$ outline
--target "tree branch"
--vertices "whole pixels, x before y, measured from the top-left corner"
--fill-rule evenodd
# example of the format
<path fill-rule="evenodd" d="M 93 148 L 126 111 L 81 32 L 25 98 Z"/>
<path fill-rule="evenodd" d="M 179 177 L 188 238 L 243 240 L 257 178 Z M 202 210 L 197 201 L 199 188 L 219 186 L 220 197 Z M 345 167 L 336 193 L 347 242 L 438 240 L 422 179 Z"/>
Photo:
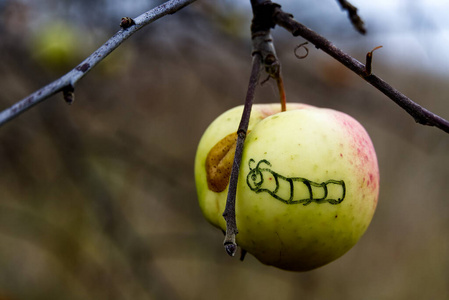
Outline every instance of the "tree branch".
<path fill-rule="evenodd" d="M 277 81 L 280 97 L 281 111 L 286 111 L 286 100 L 281 71 L 281 66 L 276 54 L 272 37 L 270 33 L 275 24 L 270 16 L 270 11 L 267 7 L 263 5 L 264 0 L 251 0 L 253 12 L 253 17 L 251 25 L 252 51 L 252 69 L 242 116 L 237 132 L 238 136 L 232 168 L 225 210 L 223 216 L 226 222 L 226 233 L 224 243 L 225 250 L 230 256 L 234 256 L 237 250 L 236 237 L 238 231 L 236 222 L 235 209 L 237 186 L 241 160 L 252 108 L 256 87 L 259 81 L 262 66 L 271 78 Z M 245 250 L 243 250 L 241 259 L 243 259 Z"/>
<path fill-rule="evenodd" d="M 261 71 L 262 57 L 257 51 L 253 56 L 252 63 L 252 68 L 244 107 L 241 120 L 237 131 L 238 135 L 237 142 L 232 169 L 230 179 L 225 210 L 223 216 L 226 222 L 226 235 L 223 243 L 226 251 L 230 256 L 234 256 L 237 249 L 237 245 L 235 239 L 236 234 L 238 233 L 235 214 L 236 193 L 241 160 L 243 152 L 243 147 L 247 132 L 252 107 L 255 94 L 256 87 L 258 83 Z"/>
<path fill-rule="evenodd" d="M 358 9 L 346 0 L 337 0 L 342 8 L 342 9 L 347 11 L 348 12 L 348 16 L 352 24 L 356 30 L 362 34 L 366 34 L 366 29 L 365 29 L 363 20 L 361 18 L 357 13 Z"/>
<path fill-rule="evenodd" d="M 18 102 L 0 113 L 0 126 L 16 117 L 33 106 L 47 99 L 58 92 L 63 92 L 65 100 L 69 103 L 73 102 L 74 96 L 73 92 L 76 84 L 83 77 L 94 67 L 121 44 L 132 35 L 145 26 L 168 14 L 172 14 L 197 0 L 170 0 L 142 14 L 134 19 L 124 18 L 120 24 L 122 28 L 97 50 L 93 53 L 76 67 L 63 76 L 33 93 Z"/>
<path fill-rule="evenodd" d="M 344 65 L 380 91 L 396 103 L 415 119 L 416 122 L 423 125 L 434 126 L 448 133 L 449 133 L 449 122 L 443 118 L 433 113 L 419 105 L 374 74 L 366 72 L 366 66 L 342 51 L 322 36 L 293 19 L 293 16 L 282 11 L 278 5 L 267 0 L 263 5 L 272 7 L 272 17 L 275 23 L 289 31 L 295 36 L 300 36 L 307 40 L 326 53 Z"/>

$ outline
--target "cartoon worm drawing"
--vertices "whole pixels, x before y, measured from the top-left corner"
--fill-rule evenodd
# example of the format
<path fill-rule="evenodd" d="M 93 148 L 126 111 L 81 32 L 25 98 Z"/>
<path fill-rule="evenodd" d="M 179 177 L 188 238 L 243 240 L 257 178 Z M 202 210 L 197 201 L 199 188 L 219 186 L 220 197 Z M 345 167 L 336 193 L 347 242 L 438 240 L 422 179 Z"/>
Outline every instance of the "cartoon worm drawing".
<path fill-rule="evenodd" d="M 249 163 L 250 171 L 247 176 L 247 184 L 251 190 L 257 193 L 266 192 L 276 199 L 287 204 L 299 204 L 308 205 L 313 202 L 318 203 L 329 203 L 333 205 L 339 204 L 344 200 L 346 191 L 345 181 L 341 180 L 328 180 L 321 183 L 317 183 L 301 177 L 285 177 L 271 170 L 271 163 L 266 160 L 260 160 L 254 168 L 252 168 L 256 160 L 250 158 Z"/>

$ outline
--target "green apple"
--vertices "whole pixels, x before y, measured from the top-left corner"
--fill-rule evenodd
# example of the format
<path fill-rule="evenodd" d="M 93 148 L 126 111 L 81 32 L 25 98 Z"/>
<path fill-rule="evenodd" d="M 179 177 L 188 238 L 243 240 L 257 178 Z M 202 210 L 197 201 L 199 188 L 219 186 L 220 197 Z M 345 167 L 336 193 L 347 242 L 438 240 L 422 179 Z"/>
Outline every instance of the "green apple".
<path fill-rule="evenodd" d="M 303 104 L 289 103 L 286 112 L 280 112 L 280 104 L 262 104 L 253 106 L 247 136 L 244 147 L 237 189 L 236 202 L 237 244 L 263 263 L 288 270 L 305 271 L 325 265 L 341 256 L 354 246 L 366 230 L 371 221 L 377 205 L 379 186 L 379 175 L 377 159 L 373 145 L 365 129 L 349 115 L 330 109 L 319 108 Z M 225 209 L 230 172 L 235 149 L 236 132 L 244 106 L 238 106 L 222 114 L 206 130 L 199 144 L 195 160 L 195 178 L 200 207 L 206 219 L 216 227 L 226 231 L 226 224 L 222 215 Z"/>
<path fill-rule="evenodd" d="M 51 70 L 58 71 L 64 71 L 73 66 L 80 61 L 85 53 L 84 48 L 86 48 L 86 40 L 88 40 L 88 34 L 83 34 L 76 28 L 63 21 L 57 20 L 53 20 L 48 23 L 43 25 L 31 40 L 30 47 L 33 57 L 45 67 Z"/>

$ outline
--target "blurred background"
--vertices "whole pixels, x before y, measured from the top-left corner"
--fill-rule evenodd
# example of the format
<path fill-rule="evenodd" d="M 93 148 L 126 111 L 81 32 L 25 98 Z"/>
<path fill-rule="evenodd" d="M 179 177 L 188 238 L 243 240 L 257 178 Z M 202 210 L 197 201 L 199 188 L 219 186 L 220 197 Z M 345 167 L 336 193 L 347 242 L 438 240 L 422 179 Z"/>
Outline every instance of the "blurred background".
<path fill-rule="evenodd" d="M 0 128 L 0 300 L 37 299 L 329 299 L 449 299 L 449 136 L 437 129 L 418 125 L 397 105 L 323 53 L 310 45 L 307 59 L 298 60 L 293 53 L 295 46 L 303 42 L 277 27 L 273 32 L 278 54 L 282 63 L 288 101 L 333 108 L 348 113 L 360 121 L 370 134 L 377 151 L 381 176 L 381 187 L 378 207 L 372 223 L 358 244 L 340 259 L 322 268 L 306 273 L 287 272 L 261 264 L 249 254 L 244 262 L 227 256 L 222 246 L 223 234 L 204 220 L 197 204 L 193 173 L 194 154 L 201 135 L 211 121 L 227 109 L 243 103 L 250 71 L 251 53 L 249 34 L 251 10 L 248 0 L 201 0 L 144 28 L 116 50 L 76 86 L 76 101 L 69 107 L 58 94 Z M 449 119 L 449 20 L 449 5 L 443 1 L 352 1 L 365 21 L 368 32 L 366 36 L 357 34 L 336 1 L 279 1 L 285 10 L 294 14 L 296 19 L 333 41 L 336 46 L 363 62 L 368 51 L 379 45 L 385 46 L 374 53 L 373 71 L 415 101 L 445 118 Z M 0 0 L 0 109 L 4 109 L 72 69 L 117 31 L 121 16 L 138 16 L 163 1 Z M 277 102 L 275 83 L 269 82 L 258 89 L 256 103 Z"/>

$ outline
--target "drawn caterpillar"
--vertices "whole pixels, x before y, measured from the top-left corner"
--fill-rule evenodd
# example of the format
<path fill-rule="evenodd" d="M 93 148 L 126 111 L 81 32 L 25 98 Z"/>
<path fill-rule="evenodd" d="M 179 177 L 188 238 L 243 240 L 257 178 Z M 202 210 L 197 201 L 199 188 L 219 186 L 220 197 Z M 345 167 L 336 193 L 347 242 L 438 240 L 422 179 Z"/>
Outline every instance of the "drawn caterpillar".
<path fill-rule="evenodd" d="M 329 203 L 333 205 L 339 204 L 344 200 L 346 192 L 345 182 L 342 180 L 328 180 L 321 183 L 317 183 L 301 177 L 285 177 L 271 170 L 271 163 L 265 159 L 258 162 L 255 168 L 250 167 L 255 163 L 255 159 L 250 159 L 249 162 L 250 171 L 247 176 L 247 184 L 251 190 L 257 193 L 267 192 L 276 199 L 287 204 L 299 204 L 308 205 L 313 202 L 320 203 Z M 260 167 L 263 164 L 268 166 L 264 168 Z"/>

